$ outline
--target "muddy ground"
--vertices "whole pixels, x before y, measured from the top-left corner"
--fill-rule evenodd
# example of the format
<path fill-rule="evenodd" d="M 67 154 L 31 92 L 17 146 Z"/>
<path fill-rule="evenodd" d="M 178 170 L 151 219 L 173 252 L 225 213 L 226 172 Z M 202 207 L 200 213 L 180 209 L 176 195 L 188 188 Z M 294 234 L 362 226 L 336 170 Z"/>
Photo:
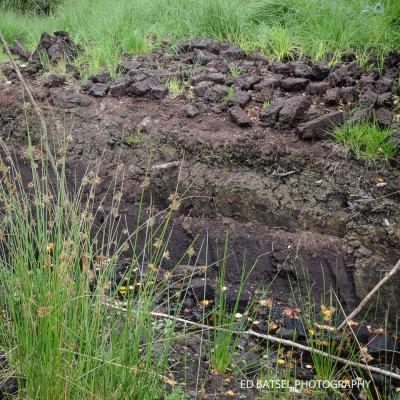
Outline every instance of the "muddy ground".
<path fill-rule="evenodd" d="M 122 55 L 117 77 L 112 78 L 106 70 L 83 81 L 79 79 L 83 70 L 67 64 L 67 74 L 44 73 L 36 55 L 14 48 L 21 58 L 20 65 L 45 115 L 49 127 L 52 147 L 57 151 L 64 135 L 73 137 L 68 145 L 67 162 L 70 177 L 82 177 L 87 165 L 100 164 L 103 193 L 114 178 L 117 165 L 124 164 L 123 196 L 119 212 L 131 228 L 135 227 L 142 186 L 150 155 L 149 186 L 145 201 L 160 210 L 170 204 L 169 196 L 177 190 L 179 194 L 190 188 L 174 218 L 174 228 L 170 242 L 170 267 L 174 265 L 198 234 L 195 247 L 199 265 L 216 262 L 223 249 L 226 231 L 229 231 L 229 260 L 227 270 L 227 285 L 233 289 L 239 285 L 244 254 L 250 267 L 262 253 L 248 281 L 249 288 L 268 283 L 281 271 L 271 287 L 271 297 L 278 302 L 287 302 L 292 296 L 291 284 L 299 279 L 304 289 L 308 275 L 315 296 L 319 299 L 322 292 L 334 289 L 346 312 L 350 312 L 400 257 L 400 172 L 398 164 L 372 166 L 358 160 L 335 144 L 328 132 L 333 123 L 349 123 L 372 118 L 373 113 L 382 127 L 393 126 L 393 141 L 400 146 L 396 81 L 399 77 L 400 54 L 393 50 L 386 58 L 384 71 L 380 74 L 373 68 L 365 72 L 359 67 L 355 54 L 349 52 L 341 63 L 332 68 L 324 61 L 314 62 L 307 59 L 278 63 L 256 52 L 248 54 L 230 44 L 201 39 L 172 43 L 165 42 L 165 47 L 141 56 Z M 0 134 L 3 140 L 20 155 L 25 150 L 28 125 L 36 144 L 41 137 L 39 121 L 31 106 L 25 102 L 19 81 L 8 63 L 1 65 L 4 73 L 0 85 Z M 393 325 L 399 322 L 400 296 L 398 290 L 400 279 L 399 275 L 387 283 L 375 300 L 368 319 L 380 322 L 386 314 Z M 65 56 L 72 57 L 78 51 L 61 31 L 54 36 L 43 35 L 37 51 L 47 51 L 51 62 Z M 173 92 L 171 82 L 179 84 L 181 93 Z M 217 271 L 211 268 L 209 277 L 212 281 Z"/>

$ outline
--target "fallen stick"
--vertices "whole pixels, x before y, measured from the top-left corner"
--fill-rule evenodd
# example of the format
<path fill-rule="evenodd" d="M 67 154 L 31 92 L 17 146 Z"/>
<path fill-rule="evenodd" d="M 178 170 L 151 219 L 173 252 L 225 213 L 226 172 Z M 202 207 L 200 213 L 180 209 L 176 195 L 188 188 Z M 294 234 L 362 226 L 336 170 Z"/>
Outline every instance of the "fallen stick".
<path fill-rule="evenodd" d="M 172 162 L 169 162 L 169 163 L 153 165 L 152 168 L 153 170 L 162 169 L 168 169 L 168 168 L 177 166 L 181 164 L 181 161 L 176 161 Z"/>
<path fill-rule="evenodd" d="M 356 367 L 371 373 L 372 372 L 382 375 L 387 376 L 400 381 L 400 375 L 380 368 L 348 360 L 311 347 L 300 344 L 291 340 L 283 339 L 273 336 L 259 333 L 252 330 L 240 331 L 206 325 L 186 320 L 185 319 L 162 313 L 150 312 L 150 315 L 157 318 L 164 318 L 169 319 L 199 328 L 204 329 L 231 332 L 237 335 L 247 335 L 256 337 L 276 343 L 282 344 L 289 347 L 293 347 L 301 350 L 320 355 L 324 357 L 332 359 L 342 364 Z M 107 302 L 102 302 L 102 304 L 108 307 L 125 312 L 127 311 L 127 309 Z"/>
<path fill-rule="evenodd" d="M 272 176 L 270 177 L 285 177 L 296 173 L 299 171 L 289 171 L 287 172 L 282 173 L 274 172 L 270 175 Z"/>
<path fill-rule="evenodd" d="M 0 29 L 0 39 L 2 42 L 8 56 L 14 69 L 15 70 L 23 88 L 27 94 L 40 120 L 42 128 L 42 141 L 44 145 L 47 156 L 49 158 L 51 166 L 56 177 L 58 177 L 58 173 L 56 165 L 52 154 L 49 147 L 48 140 L 47 126 L 40 108 L 38 104 L 34 98 L 30 89 L 28 85 L 22 75 L 20 71 L 18 66 L 13 58 L 9 47 Z"/>
<path fill-rule="evenodd" d="M 374 294 L 400 269 L 400 260 L 399 260 L 389 273 L 385 275 L 385 277 L 381 279 L 381 280 L 365 297 L 361 302 L 357 308 L 349 315 L 347 316 L 337 329 L 338 331 L 340 330 L 354 318 L 361 310 Z"/>

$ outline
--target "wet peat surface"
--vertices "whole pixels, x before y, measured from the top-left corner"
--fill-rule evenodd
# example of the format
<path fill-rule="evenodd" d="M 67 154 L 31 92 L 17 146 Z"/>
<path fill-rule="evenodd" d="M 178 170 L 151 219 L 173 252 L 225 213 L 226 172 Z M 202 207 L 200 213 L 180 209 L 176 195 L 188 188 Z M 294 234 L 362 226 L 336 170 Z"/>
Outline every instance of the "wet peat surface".
<path fill-rule="evenodd" d="M 400 171 L 397 164 L 370 167 L 338 147 L 328 133 L 333 124 L 344 124 L 376 118 L 381 127 L 393 127 L 392 141 L 400 147 L 400 126 L 396 118 L 399 113 L 395 84 L 399 77 L 400 54 L 393 50 L 387 57 L 381 75 L 374 69 L 363 71 L 352 54 L 333 68 L 323 61 L 298 60 L 278 63 L 256 52 L 248 54 L 228 43 L 199 39 L 169 43 L 149 54 L 134 56 L 122 54 L 116 77 L 104 70 L 85 81 L 78 79 L 82 70 L 67 63 L 67 74 L 42 74 L 37 52 L 44 51 L 53 63 L 66 56 L 73 57 L 80 51 L 63 31 L 53 35 L 43 34 L 36 53 L 22 52 L 19 45 L 12 50 L 20 56 L 21 70 L 45 114 L 53 148 L 57 150 L 64 134 L 73 137 L 67 149 L 67 166 L 71 181 L 82 178 L 88 166 L 100 166 L 101 182 L 99 196 L 106 193 L 119 165 L 123 165 L 124 178 L 119 213 L 131 230 L 135 229 L 143 183 L 148 169 L 149 186 L 146 191 L 145 205 L 153 204 L 152 213 L 168 207 L 172 193 L 181 193 L 191 186 L 174 217 L 169 242 L 170 257 L 158 275 L 163 277 L 174 267 L 195 239 L 196 265 L 181 264 L 173 273 L 192 275 L 180 317 L 196 322 L 213 323 L 202 319 L 212 308 L 219 291 L 216 281 L 218 270 L 216 263 L 224 249 L 225 235 L 229 231 L 229 256 L 226 271 L 226 298 L 233 303 L 239 287 L 244 256 L 248 267 L 255 265 L 249 276 L 239 302 L 239 314 L 262 287 L 270 287 L 266 297 L 254 305 L 254 331 L 306 343 L 302 311 L 296 301 L 309 284 L 317 302 L 332 288 L 346 313 L 351 312 L 400 257 Z M 258 390 L 240 388 L 240 379 L 254 379 L 263 361 L 263 340 L 251 337 L 241 339 L 238 355 L 247 360 L 241 375 L 232 376 L 209 371 L 207 356 L 199 351 L 202 334 L 208 339 L 209 332 L 200 333 L 173 344 L 177 355 L 175 380 L 184 379 L 182 354 L 187 351 L 186 381 L 191 383 L 190 398 L 194 398 L 196 390 L 204 392 L 204 398 L 257 398 Z M 20 84 L 11 66 L 6 63 L 1 66 L 5 76 L 0 80 L 0 135 L 7 145 L 21 155 L 26 147 L 27 119 L 34 142 L 40 139 L 40 124 L 32 108 L 24 104 Z M 375 359 L 389 357 L 384 348 L 398 351 L 399 339 L 392 331 L 382 331 L 382 316 L 387 314 L 392 328 L 399 322 L 400 295 L 398 291 L 400 276 L 388 281 L 373 302 L 367 323 L 359 325 L 357 337 Z M 303 379 L 313 379 L 315 370 L 304 367 L 311 363 L 309 354 L 296 350 L 290 355 L 275 354 L 268 358 L 272 369 L 282 357 L 298 366 L 296 373 Z M 130 262 L 121 260 L 116 273 L 116 284 L 129 285 L 123 279 Z M 165 312 L 161 295 L 157 311 Z M 335 310 L 339 321 L 343 320 L 343 312 Z M 205 272 L 200 266 L 211 265 Z M 206 383 L 196 387 L 197 381 Z"/>

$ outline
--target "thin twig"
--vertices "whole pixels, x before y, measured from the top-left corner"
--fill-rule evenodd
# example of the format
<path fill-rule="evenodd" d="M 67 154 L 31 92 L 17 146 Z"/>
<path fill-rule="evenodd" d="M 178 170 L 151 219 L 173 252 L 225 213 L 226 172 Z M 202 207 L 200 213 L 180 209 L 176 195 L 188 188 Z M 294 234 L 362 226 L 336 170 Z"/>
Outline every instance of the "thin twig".
<path fill-rule="evenodd" d="M 58 177 L 58 173 L 56 165 L 52 154 L 49 147 L 48 140 L 48 136 L 46 123 L 41 110 L 32 93 L 28 85 L 22 75 L 20 71 L 18 66 L 13 58 L 9 47 L 0 29 L 0 38 L 13 67 L 16 72 L 19 79 L 23 88 L 27 94 L 40 120 L 42 128 L 42 141 L 44 145 L 47 156 L 50 161 L 51 166 L 56 177 Z"/>
<path fill-rule="evenodd" d="M 299 171 L 294 171 L 294 170 L 292 171 L 285 172 L 283 173 L 279 173 L 274 171 L 271 175 L 271 177 L 285 177 L 296 173 Z"/>
<path fill-rule="evenodd" d="M 169 162 L 169 163 L 153 165 L 152 168 L 153 170 L 162 169 L 168 169 L 168 168 L 177 166 L 181 164 L 181 161 L 176 161 L 172 162 Z"/>
<path fill-rule="evenodd" d="M 333 360 L 345 365 L 356 367 L 369 372 L 373 372 L 378 374 L 387 376 L 400 381 L 400 375 L 383 369 L 365 364 L 359 363 L 343 358 L 331 354 L 308 346 L 302 345 L 296 342 L 289 340 L 276 337 L 271 335 L 261 334 L 252 330 L 240 331 L 206 325 L 186 320 L 185 319 L 162 313 L 150 312 L 150 315 L 157 318 L 165 318 L 180 322 L 186 325 L 191 325 L 203 329 L 220 331 L 231 332 L 237 335 L 247 335 L 256 337 L 276 343 L 282 344 L 289 347 L 293 347 L 307 352 L 314 353 Z M 110 303 L 102 302 L 102 304 L 108 307 L 125 312 L 127 311 L 127 309 Z"/>
<path fill-rule="evenodd" d="M 345 320 L 341 323 L 337 329 L 338 330 L 340 330 L 354 318 L 361 310 L 374 294 L 400 269 L 400 260 L 399 260 L 389 273 L 385 275 L 385 277 L 381 279 L 377 285 L 369 292 L 361 302 L 357 308 L 349 315 L 345 318 Z"/>

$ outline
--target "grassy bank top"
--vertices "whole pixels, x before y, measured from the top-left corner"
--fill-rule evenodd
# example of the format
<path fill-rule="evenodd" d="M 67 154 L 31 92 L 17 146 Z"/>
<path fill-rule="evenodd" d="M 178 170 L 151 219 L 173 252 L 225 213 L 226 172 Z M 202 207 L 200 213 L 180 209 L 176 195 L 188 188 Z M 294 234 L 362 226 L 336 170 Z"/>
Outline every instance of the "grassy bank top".
<path fill-rule="evenodd" d="M 203 37 L 230 41 L 249 51 L 257 49 L 278 59 L 293 55 L 299 56 L 307 54 L 316 59 L 326 58 L 329 52 L 337 61 L 345 51 L 353 50 L 357 52 L 361 65 L 368 67 L 368 56 L 372 53 L 383 54 L 394 48 L 400 49 L 400 1 L 388 0 L 380 2 L 364 0 L 161 0 L 71 0 L 67 1 L 55 0 L 40 1 L 32 0 L 2 0 L 0 7 L 0 27 L 10 44 L 16 39 L 23 39 L 28 49 L 33 50 L 42 32 L 47 31 L 66 30 L 76 42 L 83 44 L 86 50 L 85 61 L 90 63 L 91 69 L 96 70 L 107 66 L 112 69 L 122 50 L 134 54 L 148 52 L 157 40 L 167 35 L 173 37 Z M 44 13 L 32 11 L 38 4 L 45 4 Z"/>

